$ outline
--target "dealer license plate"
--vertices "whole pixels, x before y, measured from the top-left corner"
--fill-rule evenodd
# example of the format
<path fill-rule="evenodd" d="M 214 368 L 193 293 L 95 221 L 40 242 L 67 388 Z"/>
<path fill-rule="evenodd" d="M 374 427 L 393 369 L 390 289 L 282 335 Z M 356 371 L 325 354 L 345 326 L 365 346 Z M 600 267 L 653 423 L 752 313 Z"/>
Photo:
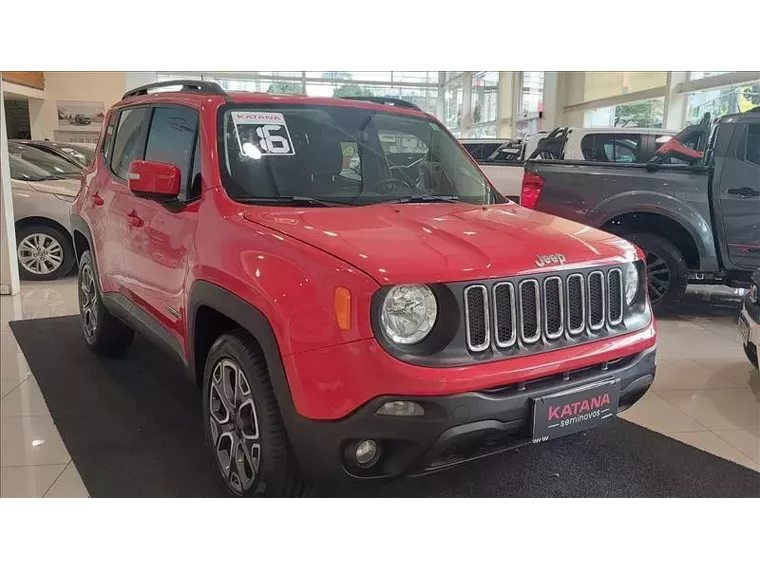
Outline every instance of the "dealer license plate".
<path fill-rule="evenodd" d="M 542 442 L 597 426 L 608 421 L 617 414 L 620 391 L 620 379 L 611 379 L 578 388 L 539 398 L 534 399 L 533 432 L 533 442 Z"/>
<path fill-rule="evenodd" d="M 739 314 L 738 327 L 739 333 L 742 339 L 744 344 L 749 344 L 749 325 L 742 314 Z"/>

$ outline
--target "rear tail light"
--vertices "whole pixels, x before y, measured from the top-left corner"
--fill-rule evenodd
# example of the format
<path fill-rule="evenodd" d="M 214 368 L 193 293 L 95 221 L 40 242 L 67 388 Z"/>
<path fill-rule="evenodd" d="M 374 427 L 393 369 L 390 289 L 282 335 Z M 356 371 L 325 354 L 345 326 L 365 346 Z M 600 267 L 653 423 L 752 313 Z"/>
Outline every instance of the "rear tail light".
<path fill-rule="evenodd" d="M 521 196 L 520 205 L 534 210 L 536 206 L 545 183 L 545 180 L 540 176 L 536 174 L 525 171 L 522 181 Z"/>

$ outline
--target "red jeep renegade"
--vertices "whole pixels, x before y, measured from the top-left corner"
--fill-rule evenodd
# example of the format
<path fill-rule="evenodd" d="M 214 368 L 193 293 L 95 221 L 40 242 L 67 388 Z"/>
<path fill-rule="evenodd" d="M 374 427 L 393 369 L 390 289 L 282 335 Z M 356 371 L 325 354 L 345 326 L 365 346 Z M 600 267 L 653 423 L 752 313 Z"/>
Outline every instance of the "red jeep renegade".
<path fill-rule="evenodd" d="M 79 297 L 84 340 L 94 352 L 113 356 L 123 353 L 139 331 L 178 358 L 202 391 L 203 421 L 209 448 L 230 491 L 236 495 L 304 495 L 318 478 L 378 479 L 427 473 L 527 443 L 543 441 L 604 423 L 642 397 L 655 374 L 655 325 L 647 299 L 642 252 L 622 239 L 579 224 L 525 209 L 502 198 L 442 124 L 406 101 L 377 98 L 355 100 L 226 92 L 214 83 L 183 81 L 149 85 L 129 92 L 108 113 L 93 165 L 87 170 L 71 216 L 79 265 Z"/>

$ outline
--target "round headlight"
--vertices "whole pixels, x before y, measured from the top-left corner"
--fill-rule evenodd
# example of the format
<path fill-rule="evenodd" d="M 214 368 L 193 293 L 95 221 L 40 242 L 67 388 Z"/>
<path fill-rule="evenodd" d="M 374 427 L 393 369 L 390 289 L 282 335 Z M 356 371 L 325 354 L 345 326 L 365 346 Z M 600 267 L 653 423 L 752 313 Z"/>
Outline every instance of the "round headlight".
<path fill-rule="evenodd" d="M 435 324 L 437 313 L 437 302 L 431 290 L 426 285 L 396 285 L 389 291 L 383 303 L 381 315 L 381 323 L 384 333 L 395 343 L 407 345 L 416 343 L 424 339 L 430 332 Z"/>
<path fill-rule="evenodd" d="M 625 273 L 625 297 L 627 305 L 631 306 L 636 299 L 639 288 L 639 276 L 637 267 L 632 263 L 627 265 Z"/>

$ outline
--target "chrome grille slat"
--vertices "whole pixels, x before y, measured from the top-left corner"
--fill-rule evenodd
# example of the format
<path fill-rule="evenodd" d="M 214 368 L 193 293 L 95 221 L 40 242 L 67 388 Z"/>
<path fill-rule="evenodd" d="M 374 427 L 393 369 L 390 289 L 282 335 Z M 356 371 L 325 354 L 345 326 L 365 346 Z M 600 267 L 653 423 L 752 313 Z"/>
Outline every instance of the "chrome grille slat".
<path fill-rule="evenodd" d="M 511 278 L 485 284 L 471 284 L 464 287 L 465 339 L 468 350 L 472 352 L 483 352 L 489 349 L 504 350 L 534 347 L 552 348 L 552 344 L 570 340 L 576 341 L 586 336 L 591 341 L 602 329 L 612 333 L 611 328 L 621 326 L 625 317 L 623 274 L 619 266 L 576 272 Z"/>
<path fill-rule="evenodd" d="M 577 335 L 584 331 L 585 327 L 586 313 L 585 288 L 585 284 L 583 275 L 575 273 L 568 276 L 566 280 L 567 300 L 567 329 L 570 335 Z M 573 303 L 573 297 L 577 294 L 580 298 L 580 302 Z M 573 326 L 574 320 L 578 320 L 578 325 Z"/>
<path fill-rule="evenodd" d="M 587 284 L 588 326 L 591 331 L 598 331 L 605 325 L 605 306 L 604 277 L 601 271 L 593 271 L 588 274 Z"/>
<path fill-rule="evenodd" d="M 494 326 L 494 338 L 496 346 L 500 348 L 506 348 L 515 344 L 517 340 L 517 323 L 515 290 L 514 285 L 510 282 L 497 283 L 493 286 Z M 506 289 L 507 299 L 503 296 Z M 509 306 L 504 306 L 506 300 Z M 502 334 L 504 331 L 509 333 Z"/>
<path fill-rule="evenodd" d="M 544 300 L 543 298 L 544 331 L 546 338 L 550 340 L 555 340 L 561 337 L 564 332 L 564 299 L 562 281 L 559 276 L 553 276 L 544 279 L 543 284 Z"/>
<path fill-rule="evenodd" d="M 474 352 L 480 352 L 486 349 L 490 346 L 490 327 L 489 302 L 487 288 L 483 285 L 473 285 L 468 287 L 464 290 L 465 308 L 466 337 L 468 348 Z"/>
<path fill-rule="evenodd" d="M 541 337 L 541 312 L 540 291 L 539 282 L 535 279 L 527 279 L 520 282 L 518 286 L 519 298 L 519 304 L 520 332 L 522 341 L 526 344 L 535 344 Z M 533 290 L 526 293 L 527 287 L 529 287 Z M 535 328 L 534 334 L 528 331 Z"/>
<path fill-rule="evenodd" d="M 608 323 L 613 326 L 620 324 L 623 318 L 623 299 L 624 295 L 622 277 L 622 271 L 618 268 L 613 268 L 607 274 L 607 290 L 608 296 L 607 301 L 608 313 Z"/>

